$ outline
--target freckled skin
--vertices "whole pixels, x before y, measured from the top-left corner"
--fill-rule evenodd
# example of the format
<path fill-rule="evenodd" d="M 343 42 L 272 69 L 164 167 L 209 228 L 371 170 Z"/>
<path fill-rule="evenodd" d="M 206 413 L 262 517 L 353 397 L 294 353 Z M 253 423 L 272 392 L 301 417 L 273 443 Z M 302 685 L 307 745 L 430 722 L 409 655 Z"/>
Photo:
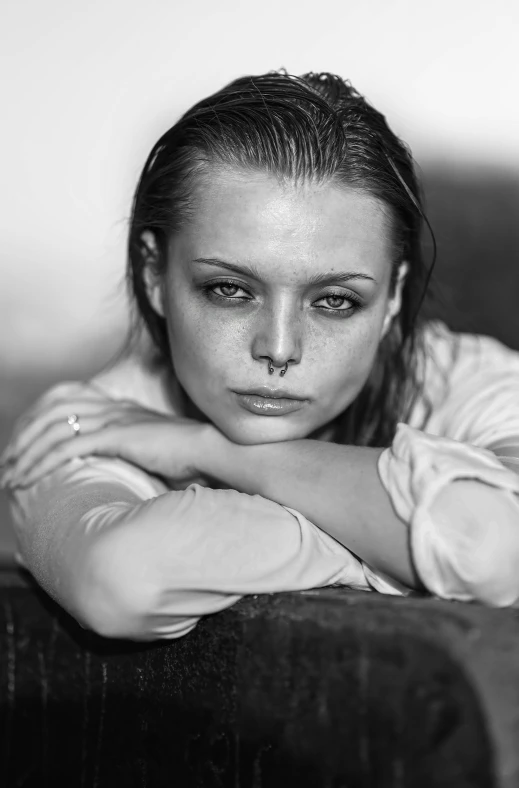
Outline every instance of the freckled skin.
<path fill-rule="evenodd" d="M 174 368 L 180 382 L 196 406 L 231 440 L 245 445 L 305 438 L 324 427 L 356 398 L 368 376 L 381 338 L 389 324 L 392 300 L 389 296 L 391 261 L 387 213 L 376 199 L 343 186 L 283 183 L 266 174 L 213 169 L 198 187 L 194 217 L 171 241 L 167 271 L 163 278 L 150 286 L 150 297 L 167 319 Z M 309 400 L 300 411 L 273 418 L 249 413 L 238 405 L 235 391 L 264 385 L 274 386 Z M 336 319 L 315 306 L 332 293 L 347 296 L 351 291 L 362 298 L 366 307 Z M 211 302 L 200 287 L 221 280 L 233 281 L 251 301 Z M 216 258 L 237 265 L 252 265 L 261 274 L 262 283 L 226 270 L 190 262 L 199 257 Z M 354 272 L 372 277 L 375 281 L 360 279 L 329 285 L 308 286 L 307 279 L 312 274 Z M 277 369 L 269 377 L 266 356 L 271 356 Z M 279 371 L 290 358 L 287 375 L 280 379 Z"/>

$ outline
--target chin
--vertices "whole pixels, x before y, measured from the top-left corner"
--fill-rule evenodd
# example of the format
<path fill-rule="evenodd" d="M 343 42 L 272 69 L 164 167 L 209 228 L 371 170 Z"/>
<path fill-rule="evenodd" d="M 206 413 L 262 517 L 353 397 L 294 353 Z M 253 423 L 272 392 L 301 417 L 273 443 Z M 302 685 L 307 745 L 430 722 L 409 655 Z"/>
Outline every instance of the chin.
<path fill-rule="evenodd" d="M 307 438 L 317 427 L 310 427 L 299 424 L 290 423 L 283 417 L 274 417 L 252 416 L 250 421 L 235 420 L 231 423 L 221 424 L 214 422 L 219 429 L 223 432 L 228 439 L 237 444 L 244 445 L 251 445 L 280 442 Z"/>

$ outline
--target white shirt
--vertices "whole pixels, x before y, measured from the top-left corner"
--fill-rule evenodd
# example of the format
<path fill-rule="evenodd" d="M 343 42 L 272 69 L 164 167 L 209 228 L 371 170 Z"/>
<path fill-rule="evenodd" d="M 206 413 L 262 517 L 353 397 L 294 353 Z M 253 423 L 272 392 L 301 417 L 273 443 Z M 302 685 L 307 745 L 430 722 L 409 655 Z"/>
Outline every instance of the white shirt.
<path fill-rule="evenodd" d="M 94 457 L 73 460 L 27 490 L 17 490 L 13 496 L 13 513 L 20 558 L 42 586 L 81 622 L 85 594 L 92 594 L 92 617 L 103 634 L 141 639 L 174 638 L 189 632 L 202 615 L 214 613 L 235 603 L 242 595 L 306 589 L 334 584 L 398 594 L 408 593 L 404 587 L 376 572 L 298 512 L 258 496 L 191 485 L 182 491 L 170 491 L 153 476 L 122 460 Z M 413 561 L 423 584 L 435 595 L 450 599 L 479 600 L 495 605 L 515 605 L 519 597 L 519 354 L 487 337 L 451 333 L 442 323 L 433 323 L 425 329 L 427 351 L 424 369 L 424 396 L 416 404 L 407 424 L 400 424 L 392 446 L 379 457 L 379 475 L 397 513 L 409 527 Z M 111 398 L 133 399 L 149 409 L 175 413 L 163 378 L 134 356 L 93 379 Z M 482 493 L 467 523 L 456 498 L 446 505 L 439 493 L 458 478 L 480 480 Z M 117 600 L 108 606 L 103 589 L 97 589 L 99 576 L 117 588 Z M 99 573 L 93 571 L 99 542 L 112 544 L 111 551 L 104 550 Z M 41 402 L 59 393 L 66 397 L 68 383 L 48 391 Z"/>

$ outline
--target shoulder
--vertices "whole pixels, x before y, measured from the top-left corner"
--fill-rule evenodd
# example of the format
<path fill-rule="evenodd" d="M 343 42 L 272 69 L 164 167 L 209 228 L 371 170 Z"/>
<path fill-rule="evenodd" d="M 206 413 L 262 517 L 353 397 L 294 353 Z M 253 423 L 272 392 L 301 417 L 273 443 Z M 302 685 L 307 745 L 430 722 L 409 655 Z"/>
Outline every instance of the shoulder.
<path fill-rule="evenodd" d="M 166 413 L 178 413 L 178 386 L 170 368 L 155 358 L 151 353 L 147 353 L 140 350 L 134 350 L 123 355 L 114 363 L 104 369 L 86 383 L 102 390 L 110 397 L 116 399 L 131 399 L 150 409 Z"/>
<path fill-rule="evenodd" d="M 514 370 L 519 370 L 519 352 L 508 347 L 498 340 L 486 335 L 466 333 L 458 333 L 451 330 L 441 321 L 431 321 L 424 326 L 423 337 L 427 369 L 432 375 L 438 368 L 442 371 L 454 374 L 469 370 L 485 369 L 498 370 L 510 365 Z"/>
<path fill-rule="evenodd" d="M 18 489 L 13 496 L 13 512 L 15 522 L 33 522 L 52 509 L 58 501 L 68 501 L 67 507 L 75 507 L 74 501 L 92 501 L 107 495 L 116 500 L 130 496 L 132 500 L 146 500 L 168 491 L 163 483 L 136 466 L 116 457 L 88 456 L 72 460 L 27 490 Z M 132 400 L 149 409 L 167 413 L 174 413 L 173 405 L 168 395 L 166 372 L 138 354 L 129 354 L 88 380 L 68 380 L 56 384 L 43 393 L 20 417 L 14 425 L 11 442 L 29 421 L 45 420 L 49 411 L 59 402 L 77 401 L 78 395 L 93 387 L 114 400 Z"/>
<path fill-rule="evenodd" d="M 57 383 L 46 390 L 21 414 L 13 425 L 10 437 L 10 444 L 14 443 L 19 435 L 30 423 L 47 425 L 48 415 L 57 405 L 65 405 L 69 402 L 75 402 L 93 389 L 112 400 L 131 400 L 148 409 L 171 415 L 176 414 L 174 398 L 171 394 L 169 376 L 166 370 L 155 365 L 138 354 L 128 354 L 88 380 L 68 380 Z M 82 458 L 70 463 L 70 467 L 76 470 L 75 474 L 67 475 L 67 486 L 81 486 L 85 483 L 110 478 L 119 484 L 132 486 L 138 490 L 141 498 L 164 492 L 163 485 L 158 493 L 153 482 L 150 487 L 148 475 L 134 466 L 115 458 L 101 458 L 92 456 Z M 65 483 L 64 477 L 56 476 L 53 481 L 62 489 Z M 48 489 L 44 486 L 39 487 L 39 492 Z"/>
<path fill-rule="evenodd" d="M 475 425 L 478 421 L 505 422 L 511 418 L 516 419 L 516 413 L 519 409 L 519 352 L 513 350 L 494 338 L 483 335 L 452 332 L 443 322 L 428 323 L 423 332 L 423 356 L 421 372 L 422 394 L 416 405 L 409 423 L 430 433 L 460 438 L 460 425 L 464 425 L 463 434 L 469 434 L 469 422 Z"/>
<path fill-rule="evenodd" d="M 126 354 L 90 378 L 82 380 L 68 380 L 59 382 L 45 391 L 30 409 L 40 408 L 71 395 L 77 395 L 83 389 L 95 388 L 113 400 L 132 400 L 146 408 L 168 414 L 179 413 L 178 385 L 170 371 L 165 365 L 157 363 L 152 357 L 148 357 L 138 352 Z"/>
<path fill-rule="evenodd" d="M 423 380 L 425 393 L 435 400 L 440 392 L 446 397 L 460 386 L 465 388 L 477 380 L 490 382 L 507 379 L 516 386 L 519 379 L 519 352 L 508 347 L 495 338 L 484 335 L 452 332 L 443 322 L 435 321 L 427 324 L 423 331 Z"/>

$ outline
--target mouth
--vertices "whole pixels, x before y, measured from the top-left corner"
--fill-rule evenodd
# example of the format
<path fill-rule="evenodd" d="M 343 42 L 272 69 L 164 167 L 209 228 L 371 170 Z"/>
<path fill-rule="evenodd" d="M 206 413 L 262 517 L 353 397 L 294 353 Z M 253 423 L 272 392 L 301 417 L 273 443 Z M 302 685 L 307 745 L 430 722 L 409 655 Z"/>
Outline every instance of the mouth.
<path fill-rule="evenodd" d="M 302 401 L 307 401 L 307 398 L 299 396 L 284 389 L 278 389 L 265 386 L 261 386 L 245 390 L 236 391 L 237 394 L 242 395 L 250 395 L 259 396 L 270 399 L 288 399 Z"/>
<path fill-rule="evenodd" d="M 263 386 L 257 388 L 235 393 L 241 407 L 248 411 L 257 415 L 268 416 L 282 416 L 299 410 L 307 404 L 308 400 L 294 395 L 286 391 Z"/>

